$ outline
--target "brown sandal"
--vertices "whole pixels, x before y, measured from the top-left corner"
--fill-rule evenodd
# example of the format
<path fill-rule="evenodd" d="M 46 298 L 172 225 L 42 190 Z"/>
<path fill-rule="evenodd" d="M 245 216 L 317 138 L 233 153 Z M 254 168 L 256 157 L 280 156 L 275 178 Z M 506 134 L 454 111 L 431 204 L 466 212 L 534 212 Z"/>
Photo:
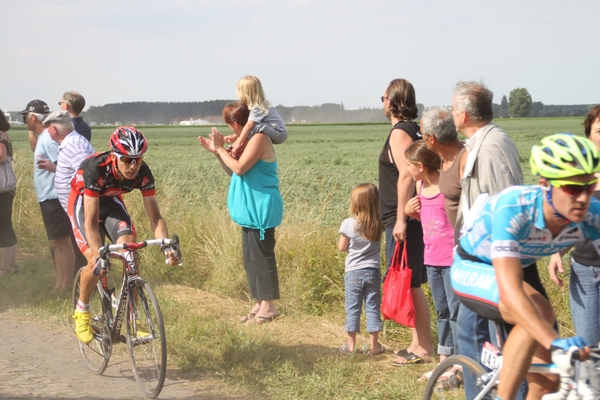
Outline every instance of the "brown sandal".
<path fill-rule="evenodd" d="M 251 312 L 245 316 L 239 318 L 239 322 L 241 323 L 245 323 L 255 318 L 256 314 Z"/>

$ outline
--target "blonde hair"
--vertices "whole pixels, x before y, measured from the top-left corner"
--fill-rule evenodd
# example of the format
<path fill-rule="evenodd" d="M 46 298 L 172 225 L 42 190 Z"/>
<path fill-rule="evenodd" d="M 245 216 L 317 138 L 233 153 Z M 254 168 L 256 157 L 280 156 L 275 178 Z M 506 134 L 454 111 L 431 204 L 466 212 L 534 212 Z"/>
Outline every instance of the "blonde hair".
<path fill-rule="evenodd" d="M 369 241 L 380 241 L 383 230 L 383 223 L 381 219 L 379 201 L 379 192 L 377 186 L 371 183 L 363 183 L 356 186 L 352 191 L 350 197 L 350 203 L 349 212 L 352 217 L 356 218 L 357 222 L 355 231 Z"/>
<path fill-rule="evenodd" d="M 236 87 L 237 93 L 237 97 L 251 109 L 255 107 L 259 108 L 267 114 L 268 114 L 270 105 L 265 96 L 260 80 L 254 76 L 248 75 L 239 80 Z"/>

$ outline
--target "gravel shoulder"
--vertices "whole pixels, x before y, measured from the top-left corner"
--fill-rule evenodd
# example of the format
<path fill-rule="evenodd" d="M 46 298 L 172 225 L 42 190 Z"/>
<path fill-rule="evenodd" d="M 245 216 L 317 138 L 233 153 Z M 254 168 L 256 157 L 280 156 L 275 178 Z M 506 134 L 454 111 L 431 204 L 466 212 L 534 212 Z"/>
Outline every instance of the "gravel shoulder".
<path fill-rule="evenodd" d="M 74 335 L 66 326 L 60 327 L 27 317 L 18 316 L 8 311 L 2 311 L 0 315 L 0 399 L 89 399 L 93 400 L 116 399 L 145 399 L 134 379 L 126 352 L 126 345 L 120 344 L 123 351 L 113 355 L 105 372 L 99 376 L 90 372 L 82 361 Z M 207 381 L 197 374 L 190 374 L 168 370 L 166 382 L 159 399 L 240 399 L 240 397 L 232 397 L 217 392 L 219 383 Z"/>

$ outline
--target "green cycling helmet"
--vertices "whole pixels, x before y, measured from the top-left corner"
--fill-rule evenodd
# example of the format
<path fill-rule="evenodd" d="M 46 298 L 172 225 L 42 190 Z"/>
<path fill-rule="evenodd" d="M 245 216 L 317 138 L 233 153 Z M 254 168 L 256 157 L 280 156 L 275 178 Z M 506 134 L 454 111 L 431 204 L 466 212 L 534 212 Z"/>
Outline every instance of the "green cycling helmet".
<path fill-rule="evenodd" d="M 533 175 L 539 175 L 544 178 L 551 179 L 562 179 L 574 176 L 592 174 L 600 171 L 600 154 L 593 142 L 588 139 L 574 135 L 570 133 L 558 133 L 541 139 L 541 145 L 535 145 L 532 147 L 530 160 L 531 170 Z"/>

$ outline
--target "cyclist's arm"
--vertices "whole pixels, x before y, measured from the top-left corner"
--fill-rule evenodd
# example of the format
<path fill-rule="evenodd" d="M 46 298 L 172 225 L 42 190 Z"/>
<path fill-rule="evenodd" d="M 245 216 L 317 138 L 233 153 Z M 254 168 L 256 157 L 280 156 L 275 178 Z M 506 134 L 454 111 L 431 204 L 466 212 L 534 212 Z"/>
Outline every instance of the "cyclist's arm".
<path fill-rule="evenodd" d="M 518 325 L 546 349 L 550 348 L 552 341 L 559 337 L 557 333 L 553 330 L 552 325 L 540 315 L 531 299 L 524 289 L 523 274 L 522 266 L 520 258 L 512 257 L 499 257 L 492 260 L 497 281 L 500 298 L 499 308 L 503 318 L 511 324 Z"/>
<path fill-rule="evenodd" d="M 92 258 L 94 259 L 98 257 L 98 249 L 102 246 L 102 242 L 99 231 L 99 211 L 100 201 L 99 197 L 94 197 L 83 194 L 84 210 L 84 227 L 89 248 L 92 252 Z"/>
<path fill-rule="evenodd" d="M 158 203 L 155 196 L 144 196 L 143 199 L 146 212 L 149 219 L 152 230 L 156 239 L 168 238 L 168 229 L 165 221 L 160 213 Z M 167 252 L 168 259 L 168 263 L 173 266 L 180 263 L 175 254 L 170 248 Z"/>
<path fill-rule="evenodd" d="M 160 239 L 168 237 L 168 230 L 167 225 L 162 216 L 159 210 L 158 203 L 155 196 L 144 196 L 143 199 L 145 210 L 149 220 L 151 228 L 154 233 L 155 238 Z"/>

